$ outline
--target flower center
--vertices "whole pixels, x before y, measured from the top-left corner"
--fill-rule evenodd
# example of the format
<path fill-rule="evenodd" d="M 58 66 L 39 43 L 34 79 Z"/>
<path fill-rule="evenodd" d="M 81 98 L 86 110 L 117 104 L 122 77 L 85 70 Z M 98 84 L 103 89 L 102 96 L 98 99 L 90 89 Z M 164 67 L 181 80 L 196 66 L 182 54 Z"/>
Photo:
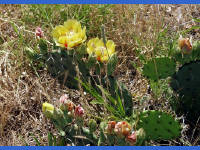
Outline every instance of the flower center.
<path fill-rule="evenodd" d="M 70 38 L 75 34 L 73 31 L 71 31 L 67 33 L 67 37 Z"/>
<path fill-rule="evenodd" d="M 67 41 L 66 40 L 64 45 L 66 49 L 68 46 Z"/>
<path fill-rule="evenodd" d="M 99 61 L 101 61 L 101 56 L 98 56 L 97 59 Z"/>

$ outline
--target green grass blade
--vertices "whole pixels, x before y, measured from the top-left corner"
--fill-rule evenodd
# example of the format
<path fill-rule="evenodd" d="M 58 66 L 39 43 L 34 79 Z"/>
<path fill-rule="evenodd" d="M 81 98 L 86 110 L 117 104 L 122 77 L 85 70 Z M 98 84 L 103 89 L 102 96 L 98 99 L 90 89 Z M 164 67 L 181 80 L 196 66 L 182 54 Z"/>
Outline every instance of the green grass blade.
<path fill-rule="evenodd" d="M 90 103 L 97 104 L 104 104 L 105 103 L 103 97 L 99 94 L 98 93 L 93 87 L 88 84 L 83 82 L 76 78 L 74 79 L 78 80 L 81 84 L 92 96 L 96 98 L 96 100 L 94 100 Z"/>
<path fill-rule="evenodd" d="M 53 146 L 53 135 L 50 133 L 48 133 L 48 146 Z"/>
<path fill-rule="evenodd" d="M 119 111 L 121 116 L 124 116 L 125 114 L 124 107 L 123 109 L 122 101 L 118 94 L 117 93 L 118 98 L 116 99 L 111 96 L 112 95 L 108 93 L 108 91 L 100 86 L 97 87 L 101 89 L 101 90 L 113 105 L 116 106 L 117 110 Z"/>
<path fill-rule="evenodd" d="M 32 134 L 30 135 L 33 136 L 34 141 L 35 139 L 36 145 L 37 146 L 41 146 L 41 144 L 37 138 Z"/>

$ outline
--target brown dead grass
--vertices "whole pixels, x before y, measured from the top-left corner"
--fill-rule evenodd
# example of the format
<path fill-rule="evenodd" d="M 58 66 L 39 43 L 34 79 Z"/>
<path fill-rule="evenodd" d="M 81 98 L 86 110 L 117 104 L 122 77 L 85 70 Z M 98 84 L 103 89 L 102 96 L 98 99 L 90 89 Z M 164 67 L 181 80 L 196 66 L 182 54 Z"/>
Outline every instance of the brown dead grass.
<path fill-rule="evenodd" d="M 88 104 L 87 100 L 83 100 L 79 91 L 71 90 L 61 86 L 58 82 L 47 74 L 45 70 L 38 72 L 39 77 L 31 70 L 23 55 L 22 48 L 18 43 L 18 40 L 16 34 L 10 24 L 4 20 L 9 20 L 19 23 L 22 14 L 19 5 L 0 5 L 1 18 L 5 19 L 0 21 L 0 30 L 1 36 L 4 42 L 0 47 L 0 145 L 25 145 L 25 141 L 30 145 L 36 145 L 31 134 L 32 133 L 37 137 L 41 137 L 42 146 L 47 144 L 47 133 L 51 131 L 56 134 L 53 127 L 43 116 L 41 110 L 41 104 L 46 101 L 55 104 L 61 95 L 65 93 L 69 94 L 71 99 L 76 103 L 80 103 L 88 108 Z M 132 61 L 139 63 L 139 59 L 136 57 L 135 52 L 136 48 L 142 48 L 141 53 L 151 56 L 154 47 L 158 41 L 156 38 L 157 33 L 168 27 L 169 29 L 169 36 L 173 36 L 177 34 L 176 32 L 190 27 L 196 24 L 190 20 L 193 17 L 199 18 L 200 5 L 117 5 L 111 9 L 114 15 L 111 19 L 108 16 L 105 26 L 107 38 L 115 41 L 117 48 L 119 58 L 119 62 L 116 74 L 120 81 L 124 82 L 133 95 L 135 100 L 147 96 L 148 98 L 145 107 L 148 107 L 149 103 L 154 104 L 152 100 L 151 94 L 148 93 L 149 86 L 147 81 L 142 77 L 140 73 L 135 70 L 129 62 Z M 193 37 L 199 40 L 199 32 L 194 30 Z M 94 10 L 91 15 L 91 22 L 95 21 L 95 14 Z M 136 35 L 142 45 L 142 47 L 135 39 Z M 32 38 L 33 34 L 27 34 L 27 38 Z M 177 142 L 171 142 L 170 145 L 177 145 Z M 26 30 L 34 31 L 31 28 Z"/>

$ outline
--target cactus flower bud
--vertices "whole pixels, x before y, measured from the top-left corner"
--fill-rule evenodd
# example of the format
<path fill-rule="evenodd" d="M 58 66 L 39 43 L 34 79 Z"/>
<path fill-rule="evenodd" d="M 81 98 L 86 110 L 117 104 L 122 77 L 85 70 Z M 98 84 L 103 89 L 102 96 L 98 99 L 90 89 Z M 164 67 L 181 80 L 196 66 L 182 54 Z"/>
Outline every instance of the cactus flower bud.
<path fill-rule="evenodd" d="M 84 114 L 84 109 L 79 105 L 75 107 L 75 116 L 80 117 L 82 117 Z"/>
<path fill-rule="evenodd" d="M 69 100 L 69 96 L 66 94 L 65 94 L 59 98 L 61 99 L 59 100 L 61 105 L 60 108 L 62 110 L 72 111 L 74 108 L 74 103 L 73 102 Z"/>
<path fill-rule="evenodd" d="M 114 132 L 118 135 L 122 134 L 121 133 L 121 124 L 123 123 L 119 122 L 115 125 Z"/>
<path fill-rule="evenodd" d="M 116 123 L 115 121 L 109 121 L 107 126 L 106 129 L 107 133 L 111 134 L 114 130 Z"/>
<path fill-rule="evenodd" d="M 128 122 L 123 121 L 122 124 L 122 134 L 125 136 L 129 135 L 131 130 L 131 128 L 130 124 L 126 123 Z"/>
<path fill-rule="evenodd" d="M 66 104 L 69 98 L 70 97 L 66 94 L 65 94 L 61 96 L 59 100 L 61 104 Z"/>
<path fill-rule="evenodd" d="M 137 137 L 136 132 L 131 133 L 133 134 L 127 136 L 126 139 L 127 143 L 128 141 L 131 146 L 135 145 L 136 141 L 137 141 Z"/>
<path fill-rule="evenodd" d="M 128 136 L 130 134 L 131 128 L 130 124 L 129 124 L 125 121 L 121 121 L 123 122 L 118 122 L 115 126 L 114 132 L 118 135 L 121 136 Z"/>
<path fill-rule="evenodd" d="M 54 112 L 54 106 L 52 104 L 45 102 L 44 104 L 43 102 L 42 109 L 43 113 L 47 116 L 45 117 L 51 118 L 53 116 Z"/>
<path fill-rule="evenodd" d="M 41 28 L 39 27 L 37 27 L 35 31 L 36 38 L 37 37 L 41 38 L 45 35 L 44 34 Z"/>
<path fill-rule="evenodd" d="M 74 130 L 77 131 L 78 131 L 78 125 L 76 124 L 74 124 Z"/>
<path fill-rule="evenodd" d="M 190 42 L 189 38 L 184 38 L 180 37 L 178 41 L 179 48 L 181 49 L 183 54 L 188 54 L 192 52 L 192 46 Z"/>

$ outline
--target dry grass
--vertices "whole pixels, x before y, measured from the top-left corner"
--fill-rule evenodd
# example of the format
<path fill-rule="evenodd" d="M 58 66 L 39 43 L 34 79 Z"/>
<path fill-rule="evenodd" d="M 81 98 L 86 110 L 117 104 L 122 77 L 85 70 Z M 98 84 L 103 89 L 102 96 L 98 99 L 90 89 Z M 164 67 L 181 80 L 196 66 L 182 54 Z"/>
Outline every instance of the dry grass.
<path fill-rule="evenodd" d="M 0 5 L 0 36 L 2 40 L 2 45 L 0 45 L 0 145 L 25 145 L 24 141 L 30 145 L 36 145 L 31 134 L 32 133 L 37 137 L 41 137 L 42 144 L 47 144 L 47 134 L 50 130 L 55 133 L 54 129 L 50 123 L 44 118 L 41 112 L 41 104 L 46 101 L 56 104 L 60 96 L 64 93 L 68 93 L 73 101 L 76 103 L 80 103 L 83 105 L 88 106 L 87 100 L 83 100 L 79 91 L 75 91 L 62 86 L 54 79 L 49 76 L 46 70 L 38 71 L 39 77 L 29 65 L 23 51 L 25 44 L 20 42 L 9 21 L 11 21 L 18 25 L 24 37 L 26 42 L 32 41 L 26 45 L 29 45 L 35 46 L 34 38 L 33 32 L 35 27 L 32 23 L 28 24 L 24 24 L 21 20 L 24 14 L 23 9 L 20 5 Z M 147 81 L 143 78 L 139 72 L 135 70 L 130 63 L 130 61 L 135 61 L 140 67 L 141 65 L 139 59 L 136 54 L 136 50 L 141 49 L 140 53 L 142 53 L 149 57 L 153 56 L 153 50 L 157 45 L 159 43 L 162 50 L 166 50 L 165 43 L 160 43 L 158 42 L 157 34 L 167 28 L 168 30 L 166 38 L 176 39 L 179 32 L 190 27 L 196 23 L 190 20 L 194 17 L 199 18 L 200 5 L 116 5 L 113 7 L 109 8 L 113 16 L 108 15 L 104 16 L 104 24 L 106 31 L 107 38 L 113 40 L 116 44 L 119 58 L 119 62 L 116 74 L 120 81 L 124 82 L 133 95 L 136 100 L 140 99 L 145 96 L 148 97 L 144 107 L 147 107 L 155 103 L 148 91 L 149 86 Z M 89 31 L 91 35 L 98 35 L 96 26 L 98 26 L 99 22 L 94 16 L 99 14 L 97 8 L 92 5 L 93 9 L 90 13 L 90 25 L 95 27 Z M 193 35 L 194 39 L 199 39 L 199 31 L 194 31 L 187 35 L 188 36 Z M 45 27 L 46 35 L 50 40 L 50 33 L 51 27 Z M 199 141 L 190 140 L 184 137 L 185 140 L 191 142 L 189 143 L 197 146 Z M 177 145 L 177 142 L 172 142 L 167 145 Z M 60 21 L 54 20 L 54 23 Z M 24 9 L 26 10 L 28 6 Z"/>

